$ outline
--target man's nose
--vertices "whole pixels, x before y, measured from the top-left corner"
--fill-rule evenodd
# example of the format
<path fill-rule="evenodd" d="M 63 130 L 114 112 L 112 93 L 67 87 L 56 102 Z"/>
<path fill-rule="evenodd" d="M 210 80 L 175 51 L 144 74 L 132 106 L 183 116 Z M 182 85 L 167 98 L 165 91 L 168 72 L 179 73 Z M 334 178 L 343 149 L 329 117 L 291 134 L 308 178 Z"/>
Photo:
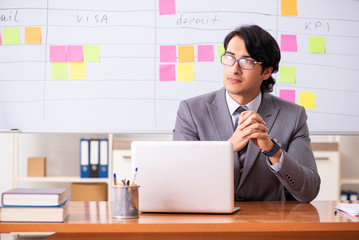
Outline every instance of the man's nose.
<path fill-rule="evenodd" d="M 240 66 L 238 61 L 235 61 L 234 65 L 232 66 L 231 71 L 234 73 L 242 73 L 242 70 Z"/>

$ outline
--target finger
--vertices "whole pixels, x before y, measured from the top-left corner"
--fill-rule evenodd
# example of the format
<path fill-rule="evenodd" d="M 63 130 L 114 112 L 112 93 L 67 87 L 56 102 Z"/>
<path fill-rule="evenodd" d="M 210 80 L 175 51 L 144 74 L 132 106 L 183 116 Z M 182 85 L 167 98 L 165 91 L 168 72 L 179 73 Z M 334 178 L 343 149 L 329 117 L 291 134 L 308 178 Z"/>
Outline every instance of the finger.
<path fill-rule="evenodd" d="M 245 139 L 252 140 L 256 139 L 258 143 L 259 138 L 260 139 L 264 139 L 268 138 L 268 134 L 264 132 L 254 132 L 252 133 L 251 133 L 245 137 Z"/>
<path fill-rule="evenodd" d="M 258 133 L 263 133 L 267 134 L 268 131 L 267 127 L 262 124 L 256 123 L 245 128 L 240 131 L 241 137 L 246 138 L 250 135 L 257 132 Z"/>
<path fill-rule="evenodd" d="M 263 126 L 265 126 L 264 121 L 260 119 L 259 120 L 254 116 L 252 117 L 250 117 L 245 120 L 243 120 L 245 121 L 238 124 L 238 125 L 241 130 L 254 124 L 259 124 Z"/>
<path fill-rule="evenodd" d="M 262 124 L 266 125 L 266 124 L 262 118 L 259 114 L 253 111 L 249 110 L 242 112 L 240 116 L 239 124 L 240 124 L 247 120 L 248 119 L 252 119 L 258 122 L 258 123 L 262 123 Z"/>

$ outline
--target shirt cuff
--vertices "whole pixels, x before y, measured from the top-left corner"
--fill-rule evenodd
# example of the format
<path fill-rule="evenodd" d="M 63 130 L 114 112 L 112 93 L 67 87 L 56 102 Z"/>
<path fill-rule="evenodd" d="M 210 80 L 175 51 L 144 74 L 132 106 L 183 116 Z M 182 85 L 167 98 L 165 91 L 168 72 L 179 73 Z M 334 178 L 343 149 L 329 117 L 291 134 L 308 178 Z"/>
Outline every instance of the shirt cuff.
<path fill-rule="evenodd" d="M 278 172 L 281 168 L 283 161 L 283 150 L 279 159 L 279 162 L 275 163 L 276 164 L 271 164 L 269 159 L 268 157 L 266 158 L 267 160 L 268 165 L 276 172 Z"/>

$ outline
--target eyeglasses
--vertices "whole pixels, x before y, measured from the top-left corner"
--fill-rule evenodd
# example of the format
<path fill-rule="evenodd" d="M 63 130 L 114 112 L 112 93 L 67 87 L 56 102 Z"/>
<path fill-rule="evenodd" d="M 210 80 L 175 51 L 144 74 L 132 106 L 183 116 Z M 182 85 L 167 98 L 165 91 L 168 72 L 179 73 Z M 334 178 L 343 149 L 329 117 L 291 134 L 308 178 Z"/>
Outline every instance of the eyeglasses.
<path fill-rule="evenodd" d="M 262 64 L 262 62 L 258 62 L 254 60 L 250 59 L 243 58 L 241 59 L 236 59 L 235 57 L 228 55 L 224 55 L 226 54 L 222 55 L 221 56 L 221 63 L 224 65 L 228 66 L 232 66 L 236 63 L 234 62 L 238 62 L 239 65 L 241 69 L 250 70 L 251 70 L 254 68 L 255 64 Z"/>

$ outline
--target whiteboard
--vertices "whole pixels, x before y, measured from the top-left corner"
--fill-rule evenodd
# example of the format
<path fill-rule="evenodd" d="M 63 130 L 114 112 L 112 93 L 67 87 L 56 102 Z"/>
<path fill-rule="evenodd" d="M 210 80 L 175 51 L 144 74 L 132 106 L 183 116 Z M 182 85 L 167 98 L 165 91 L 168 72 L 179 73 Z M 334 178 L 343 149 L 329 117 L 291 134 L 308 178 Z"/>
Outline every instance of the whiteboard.
<path fill-rule="evenodd" d="M 292 100 L 298 104 L 308 101 L 301 93 L 309 93 L 311 101 L 307 110 L 310 133 L 359 133 L 359 109 L 357 105 L 359 94 L 359 1 L 321 0 L 296 0 L 297 15 L 291 16 L 282 15 L 281 0 L 212 0 L 208 1 L 194 0 L 143 0 L 133 1 L 103 0 L 99 1 L 89 0 L 39 0 L 35 1 L 21 0 L 0 0 L 0 129 L 18 129 L 23 132 L 102 132 L 125 133 L 169 133 L 174 127 L 177 110 L 180 100 L 222 88 L 222 67 L 219 62 L 217 49 L 221 47 L 225 35 L 236 27 L 243 24 L 258 24 L 272 34 L 281 46 L 282 35 L 296 35 L 296 51 L 283 51 L 280 66 L 296 68 L 294 82 L 280 81 L 280 73 L 273 75 L 277 80 L 273 94 L 279 96 L 284 92 L 292 94 Z M 84 55 L 85 46 L 98 46 L 98 60 L 72 64 L 70 60 L 60 65 L 52 59 L 54 46 L 65 46 L 69 57 L 70 46 L 81 46 Z M 314 53 L 309 50 L 311 37 L 321 37 L 325 39 L 325 53 Z M 27 43 L 27 27 L 41 27 L 41 43 Z M 180 48 L 192 46 L 194 61 L 180 62 Z M 167 46 L 175 47 L 175 60 L 162 59 L 161 51 Z M 19 43 L 13 43 L 8 31 L 15 28 L 18 32 Z M 203 45 L 208 46 L 213 56 L 201 56 L 199 50 Z M 61 65 L 66 76 L 59 80 L 56 68 Z"/>

